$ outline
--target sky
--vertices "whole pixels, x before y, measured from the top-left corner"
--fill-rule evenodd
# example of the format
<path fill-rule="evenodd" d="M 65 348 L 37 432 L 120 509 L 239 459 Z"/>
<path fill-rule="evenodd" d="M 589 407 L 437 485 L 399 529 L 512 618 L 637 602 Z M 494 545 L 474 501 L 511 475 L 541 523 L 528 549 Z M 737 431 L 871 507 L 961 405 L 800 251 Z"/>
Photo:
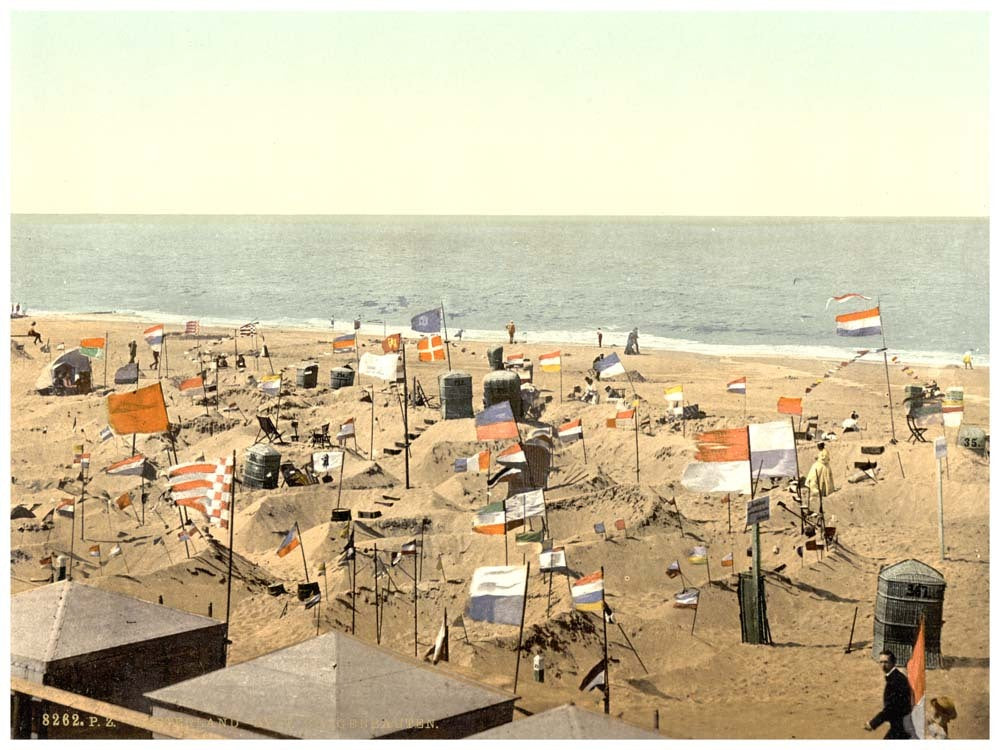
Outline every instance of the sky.
<path fill-rule="evenodd" d="M 11 210 L 21 213 L 641 215 L 716 216 L 983 216 L 988 214 L 989 17 L 983 12 L 784 12 L 360 13 L 26 12 L 14 12 L 10 29 Z"/>

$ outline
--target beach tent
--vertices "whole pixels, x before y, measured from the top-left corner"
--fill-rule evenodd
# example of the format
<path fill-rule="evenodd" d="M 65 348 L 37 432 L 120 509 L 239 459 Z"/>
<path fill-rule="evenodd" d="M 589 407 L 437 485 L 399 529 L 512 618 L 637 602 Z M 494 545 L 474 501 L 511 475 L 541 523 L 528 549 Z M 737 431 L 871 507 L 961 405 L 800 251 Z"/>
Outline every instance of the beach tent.
<path fill-rule="evenodd" d="M 82 354 L 79 349 L 75 348 L 63 353 L 43 368 L 36 382 L 35 389 L 42 394 L 71 395 L 89 393 L 91 388 L 91 360 Z"/>

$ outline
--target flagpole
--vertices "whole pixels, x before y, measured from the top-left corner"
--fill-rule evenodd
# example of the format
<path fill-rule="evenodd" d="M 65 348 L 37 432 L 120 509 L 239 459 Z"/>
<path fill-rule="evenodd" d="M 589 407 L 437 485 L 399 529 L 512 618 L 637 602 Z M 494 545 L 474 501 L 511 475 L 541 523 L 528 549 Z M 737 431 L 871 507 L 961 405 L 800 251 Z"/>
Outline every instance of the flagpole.
<path fill-rule="evenodd" d="M 376 639 L 377 645 L 380 645 L 380 596 L 379 594 L 377 562 L 378 557 L 377 542 L 374 542 L 374 571 L 373 575 L 374 579 L 375 599 L 375 617 Z M 353 602 L 352 604 L 352 618 L 353 616 Z M 352 626 L 352 635 L 353 633 L 353 624 Z M 352 598 L 353 596 L 353 588 L 352 590 Z"/>
<path fill-rule="evenodd" d="M 356 365 L 359 370 L 360 368 L 360 353 L 359 349 L 357 329 L 355 329 L 354 334 L 354 339 L 356 359 Z M 358 376 L 360 379 L 360 374 Z"/>
<path fill-rule="evenodd" d="M 504 534 L 505 556 L 505 565 L 509 565 L 508 551 L 507 532 L 507 524 L 506 503 L 506 499 L 502 500 L 504 524 Z"/>
<path fill-rule="evenodd" d="M 341 464 L 338 482 L 337 509 L 340 509 L 341 498 L 344 467 L 346 460 L 346 450 L 341 450 Z"/>
<path fill-rule="evenodd" d="M 105 337 L 105 344 L 104 357 L 105 361 L 104 366 L 103 387 L 107 388 L 107 367 L 109 356 L 109 334 L 106 330 Z"/>
<path fill-rule="evenodd" d="M 74 504 L 74 511 L 71 520 L 71 531 L 69 561 L 69 568 L 67 580 L 72 581 L 72 573 L 74 565 L 74 559 L 75 523 L 76 509 Z M 54 526 L 55 516 L 59 513 L 56 510 L 53 515 L 53 524 Z"/>
<path fill-rule="evenodd" d="M 413 605 L 414 627 L 413 633 L 414 635 L 414 657 L 417 658 L 417 651 L 418 647 L 417 643 L 418 621 L 417 594 L 417 560 L 415 556 L 414 561 L 413 596 Z"/>
<path fill-rule="evenodd" d="M 551 595 L 552 591 L 553 577 L 553 571 L 550 566 L 550 574 L 549 578 L 547 599 L 546 614 L 546 619 L 548 619 L 550 614 Z"/>
<path fill-rule="evenodd" d="M 700 591 L 699 594 L 696 598 L 695 603 L 695 611 L 694 616 L 692 622 L 692 626 L 690 634 L 693 636 L 695 628 L 700 601 Z"/>
<path fill-rule="evenodd" d="M 588 462 L 585 441 L 585 436 L 582 427 L 582 419 L 581 422 L 581 440 L 583 448 L 584 458 L 585 464 L 586 466 Z"/>
<path fill-rule="evenodd" d="M 444 331 L 445 344 L 449 371 L 452 369 L 450 355 L 450 344 L 447 331 L 446 319 L 443 300 L 441 306 L 442 323 Z"/>
<path fill-rule="evenodd" d="M 880 326 L 880 330 L 883 346 L 883 355 L 886 379 L 887 393 L 889 400 L 890 418 L 892 434 L 892 441 L 893 445 L 897 442 L 895 433 L 893 408 L 887 354 L 887 348 L 884 331 L 884 320 L 880 305 L 880 297 L 877 295 L 876 302 L 879 310 Z"/>
<path fill-rule="evenodd" d="M 375 395 L 374 382 L 371 388 L 371 416 L 370 439 L 369 461 L 370 460 L 374 461 L 374 453 L 373 449 L 374 439 L 375 417 Z"/>
<path fill-rule="evenodd" d="M 802 514 L 802 501 L 800 487 L 800 469 L 797 448 L 797 442 L 795 437 L 794 420 L 790 414 L 789 419 L 793 434 L 793 445 L 795 449 L 796 472 L 795 485 L 795 493 L 799 503 L 800 519 L 800 533 L 804 535 L 804 518 Z"/>
<path fill-rule="evenodd" d="M 604 589 L 604 567 L 601 565 L 602 591 L 602 603 L 601 614 L 603 622 L 603 649 L 604 671 L 604 714 L 610 714 L 610 686 L 608 656 L 607 639 L 607 618 L 605 614 L 606 604 Z"/>
<path fill-rule="evenodd" d="M 201 377 L 203 389 L 204 404 L 206 413 L 206 416 L 210 416 L 208 407 L 208 403 L 207 388 L 205 382 L 205 372 L 203 368 L 201 371 Z"/>
<path fill-rule="evenodd" d="M 85 540 L 85 509 L 86 481 L 86 470 L 82 464 L 83 459 L 81 459 L 81 494 L 80 498 L 81 522 L 81 540 Z"/>
<path fill-rule="evenodd" d="M 356 566 L 357 550 L 353 543 L 353 528 L 349 540 L 354 550 L 351 561 L 351 569 L 350 573 L 351 581 L 351 607 L 352 613 L 351 634 L 355 636 L 356 610 Z M 377 564 L 376 566 L 376 585 L 377 583 Z M 376 556 L 377 554 L 377 543 L 376 545 Z"/>
<path fill-rule="evenodd" d="M 238 346 L 239 330 L 236 328 L 234 328 L 234 358 L 233 369 L 235 370 L 237 367 L 237 363 L 239 355 L 238 350 Z"/>
<path fill-rule="evenodd" d="M 275 429 L 277 429 L 280 416 L 281 390 L 281 385 L 279 379 L 278 399 L 277 402 L 275 419 L 274 423 Z"/>
<path fill-rule="evenodd" d="M 639 450 L 638 431 L 639 433 L 638 402 L 638 398 L 636 398 L 634 402 L 633 409 L 636 455 L 636 472 L 637 486 L 639 485 L 640 481 Z"/>
<path fill-rule="evenodd" d="M 228 656 L 230 615 L 233 568 L 233 548 L 235 513 L 236 463 L 236 450 L 232 453 L 233 471 L 230 493 L 228 527 L 229 525 L 229 540 L 228 561 L 225 628 L 224 655 Z"/>
<path fill-rule="evenodd" d="M 526 570 L 524 588 L 524 595 L 522 599 L 522 609 L 518 641 L 515 651 L 515 672 L 513 693 L 514 691 L 516 694 L 519 675 L 520 657 L 520 652 L 522 643 L 526 605 L 528 594 L 527 590 L 528 584 L 528 579 L 530 572 L 530 561 L 526 566 Z"/>
<path fill-rule="evenodd" d="M 267 359 L 270 370 L 272 375 L 274 374 L 273 364 L 269 352 L 267 352 Z M 260 334 L 261 340 L 262 350 L 266 350 L 266 342 L 263 335 L 262 330 Z"/>
<path fill-rule="evenodd" d="M 302 538 L 300 529 L 297 521 L 295 523 L 296 532 L 298 537 L 300 549 L 302 556 L 306 582 L 309 583 L 310 581 L 304 550 L 304 546 Z"/>
<path fill-rule="evenodd" d="M 410 490 L 410 447 L 408 425 L 408 396 L 405 345 L 405 339 L 400 335 L 403 365 L 403 385 L 404 411 L 403 415 L 404 437 L 405 488 Z"/>
<path fill-rule="evenodd" d="M 421 518 L 420 533 L 420 565 L 418 571 L 417 577 L 418 581 L 422 573 L 422 565 L 424 557 L 424 528 L 426 519 L 422 516 Z"/>
<path fill-rule="evenodd" d="M 182 532 L 184 532 L 186 537 L 184 518 L 181 510 L 181 506 L 178 505 L 177 508 Z M 190 560 L 190 551 L 187 537 L 184 540 L 185 545 L 186 557 Z"/>

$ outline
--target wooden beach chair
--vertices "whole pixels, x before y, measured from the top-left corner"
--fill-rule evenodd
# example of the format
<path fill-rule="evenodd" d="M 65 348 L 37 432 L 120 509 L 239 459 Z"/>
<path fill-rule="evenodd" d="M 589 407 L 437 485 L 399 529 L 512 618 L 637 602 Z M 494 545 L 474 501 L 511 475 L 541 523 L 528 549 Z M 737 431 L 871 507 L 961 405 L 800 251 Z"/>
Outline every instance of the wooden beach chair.
<path fill-rule="evenodd" d="M 311 437 L 311 445 L 314 447 L 333 447 L 330 438 L 330 423 L 326 423 L 319 428 L 313 430 Z"/>
<path fill-rule="evenodd" d="M 288 444 L 283 439 L 283 434 L 279 432 L 270 417 L 262 415 L 257 415 L 257 419 L 259 424 L 259 430 L 254 442 L 254 444 L 262 442 L 262 435 L 270 443 L 275 443 L 283 445 Z"/>
<path fill-rule="evenodd" d="M 294 487 L 307 486 L 313 483 L 309 480 L 308 476 L 290 462 L 280 464 L 280 469 L 284 482 L 286 486 Z"/>

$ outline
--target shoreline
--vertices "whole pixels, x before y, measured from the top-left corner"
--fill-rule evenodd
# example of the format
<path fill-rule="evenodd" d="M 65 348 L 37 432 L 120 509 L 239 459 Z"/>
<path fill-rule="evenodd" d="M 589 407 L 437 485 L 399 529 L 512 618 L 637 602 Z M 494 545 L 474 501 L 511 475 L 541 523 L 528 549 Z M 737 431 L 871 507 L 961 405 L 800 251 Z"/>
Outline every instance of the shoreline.
<path fill-rule="evenodd" d="M 858 349 L 868 348 L 872 354 L 857 361 L 866 364 L 883 364 L 877 361 L 878 337 L 866 348 L 860 340 L 857 347 L 844 348 L 824 345 L 810 347 L 782 344 L 727 345 L 706 343 L 644 335 L 640 329 L 640 351 L 647 350 L 662 353 L 725 359 L 768 360 L 790 359 L 798 362 L 811 361 L 836 362 L 853 357 Z M 183 325 L 187 318 L 174 314 L 157 314 L 127 311 L 66 312 L 39 310 L 28 314 L 25 318 L 12 318 L 10 322 L 29 319 L 74 322 L 106 321 L 121 323 Z M 536 331 L 518 330 L 515 346 L 539 347 L 571 346 L 596 348 L 595 333 L 577 334 L 571 331 Z M 905 364 L 936 369 L 961 369 L 961 353 L 912 351 L 888 347 L 888 352 Z M 316 319 L 317 323 L 277 321 L 255 321 L 265 330 L 276 331 L 325 333 L 332 337 L 353 332 L 349 320 L 337 321 L 337 328 Z M 499 329 L 495 332 L 477 329 L 466 332 L 460 326 L 449 328 L 449 341 L 453 344 L 473 343 L 509 345 L 505 331 Z M 229 318 L 200 318 L 203 329 L 228 331 L 248 322 Z M 612 351 L 624 348 L 627 332 L 606 329 L 603 348 Z M 400 332 L 407 338 L 419 339 L 423 334 L 413 331 L 404 324 L 387 326 L 385 333 Z M 362 324 L 358 334 L 372 337 L 385 335 L 377 324 Z M 990 364 L 989 355 L 974 353 L 974 366 L 988 371 Z M 461 340 L 453 337 L 460 329 L 463 333 Z M 665 341 L 676 342 L 681 345 L 663 345 Z"/>

